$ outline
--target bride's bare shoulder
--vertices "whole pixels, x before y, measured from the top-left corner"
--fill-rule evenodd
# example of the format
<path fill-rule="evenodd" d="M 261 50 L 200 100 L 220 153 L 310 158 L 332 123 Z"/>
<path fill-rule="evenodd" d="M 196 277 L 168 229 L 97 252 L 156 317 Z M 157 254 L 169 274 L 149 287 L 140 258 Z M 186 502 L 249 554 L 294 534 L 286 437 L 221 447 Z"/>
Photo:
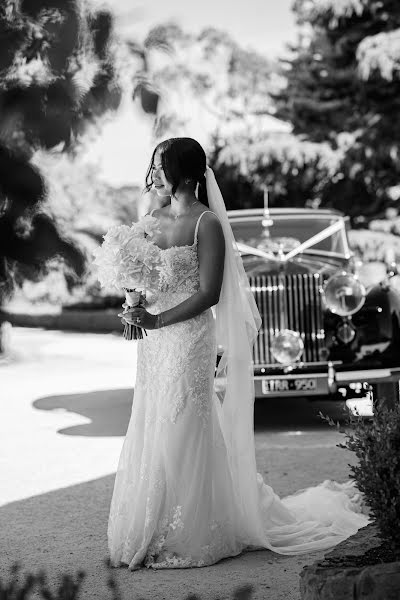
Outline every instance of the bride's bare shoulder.
<path fill-rule="evenodd" d="M 213 212 L 208 210 L 202 211 L 201 216 L 198 227 L 198 237 L 214 243 L 222 244 L 224 240 L 224 236 L 222 226 L 220 220 L 217 215 Z"/>
<path fill-rule="evenodd" d="M 199 228 L 202 227 L 203 230 L 211 226 L 213 228 L 219 229 L 221 225 L 219 217 L 212 211 L 207 208 L 201 211 L 198 218 L 200 219 Z"/>

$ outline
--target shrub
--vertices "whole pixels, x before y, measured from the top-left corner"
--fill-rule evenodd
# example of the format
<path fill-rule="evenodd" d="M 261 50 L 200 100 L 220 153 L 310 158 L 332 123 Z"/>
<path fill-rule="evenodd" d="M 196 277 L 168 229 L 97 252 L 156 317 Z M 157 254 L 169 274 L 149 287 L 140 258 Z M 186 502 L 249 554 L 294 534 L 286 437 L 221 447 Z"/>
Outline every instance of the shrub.
<path fill-rule="evenodd" d="M 221 141 L 216 139 L 213 159 L 211 163 L 214 170 L 228 209 L 263 207 L 264 198 L 263 192 L 264 186 L 268 187 L 270 206 L 292 207 L 317 206 L 321 203 L 323 190 L 328 182 L 334 179 L 340 154 L 339 150 L 333 151 L 328 143 L 320 144 L 300 140 L 290 133 L 280 133 L 269 132 L 260 134 L 256 137 L 244 134 L 232 136 Z"/>
<path fill-rule="evenodd" d="M 344 431 L 346 442 L 337 446 L 354 452 L 358 460 L 358 465 L 350 465 L 351 478 L 355 480 L 358 489 L 364 494 L 365 500 L 370 509 L 370 514 L 380 531 L 382 539 L 386 541 L 393 552 L 400 558 L 400 405 L 396 404 L 395 408 L 390 408 L 383 402 L 375 402 L 373 419 L 366 419 L 356 414 L 349 414 Z M 330 425 L 340 426 L 321 414 L 322 418 L 328 421 Z"/>
<path fill-rule="evenodd" d="M 400 256 L 400 236 L 382 231 L 367 229 L 355 229 L 348 232 L 349 244 L 351 248 L 363 262 L 379 261 L 384 262 L 388 259 L 389 252 L 396 261 Z"/>

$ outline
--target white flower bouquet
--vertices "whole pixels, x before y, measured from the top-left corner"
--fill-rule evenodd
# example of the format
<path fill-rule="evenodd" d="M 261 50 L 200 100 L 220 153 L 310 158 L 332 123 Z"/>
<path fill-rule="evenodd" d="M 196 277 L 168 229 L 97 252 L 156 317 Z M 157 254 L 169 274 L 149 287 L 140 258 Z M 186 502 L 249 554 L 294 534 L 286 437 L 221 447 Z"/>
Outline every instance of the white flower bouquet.
<path fill-rule="evenodd" d="M 160 260 L 159 248 L 150 240 L 157 230 L 158 220 L 154 217 L 147 215 L 137 222 L 132 222 L 132 226 L 120 225 L 111 227 L 104 236 L 102 245 L 93 252 L 95 258 L 93 264 L 97 269 L 97 277 L 102 287 L 109 286 L 125 291 L 126 303 L 130 306 L 145 306 L 145 291 L 156 288 L 158 279 L 158 272 L 157 267 Z M 142 339 L 145 329 L 126 323 L 123 334 L 125 339 Z"/>

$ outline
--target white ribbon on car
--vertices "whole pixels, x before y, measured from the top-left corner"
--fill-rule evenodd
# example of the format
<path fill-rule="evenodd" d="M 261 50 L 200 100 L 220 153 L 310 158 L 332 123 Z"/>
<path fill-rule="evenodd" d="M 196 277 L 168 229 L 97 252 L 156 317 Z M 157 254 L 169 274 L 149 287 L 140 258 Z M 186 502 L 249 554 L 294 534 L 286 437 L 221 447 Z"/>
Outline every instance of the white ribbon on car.
<path fill-rule="evenodd" d="M 287 261 L 306 249 L 326 239 L 343 228 L 343 224 L 341 220 L 340 220 L 327 227 L 310 238 L 302 243 L 298 246 L 283 256 L 283 260 L 286 262 Z"/>

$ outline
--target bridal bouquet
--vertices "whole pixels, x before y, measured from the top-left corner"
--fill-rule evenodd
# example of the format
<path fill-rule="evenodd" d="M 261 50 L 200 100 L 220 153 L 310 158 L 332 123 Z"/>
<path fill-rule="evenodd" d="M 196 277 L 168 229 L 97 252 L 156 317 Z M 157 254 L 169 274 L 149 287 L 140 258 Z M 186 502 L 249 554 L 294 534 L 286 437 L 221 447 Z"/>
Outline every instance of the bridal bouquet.
<path fill-rule="evenodd" d="M 93 263 L 97 269 L 97 277 L 102 287 L 111 286 L 119 290 L 124 289 L 128 306 L 144 306 L 146 289 L 156 288 L 158 276 L 157 268 L 160 258 L 159 248 L 150 240 L 157 231 L 158 219 L 149 215 L 147 215 L 137 222 L 132 222 L 132 226 L 124 225 L 112 226 L 103 237 L 103 244 L 93 252 L 95 259 Z M 126 322 L 123 335 L 125 339 L 142 339 L 144 329 L 127 323 Z"/>

